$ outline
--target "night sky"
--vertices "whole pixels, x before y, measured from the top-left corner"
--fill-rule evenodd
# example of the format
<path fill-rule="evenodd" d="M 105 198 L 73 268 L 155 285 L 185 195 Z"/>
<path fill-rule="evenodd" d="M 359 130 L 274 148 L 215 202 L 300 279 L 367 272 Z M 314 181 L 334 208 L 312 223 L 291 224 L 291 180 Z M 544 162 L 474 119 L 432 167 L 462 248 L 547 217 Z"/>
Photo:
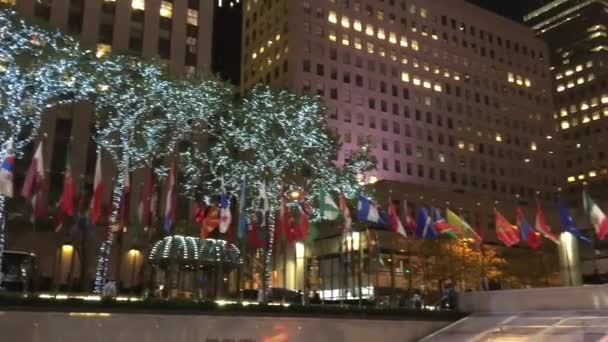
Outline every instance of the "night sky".
<path fill-rule="evenodd" d="M 469 2 L 477 5 L 491 11 L 519 22 L 521 22 L 524 15 L 537 8 L 538 8 L 548 1 L 545 0 L 466 0 Z"/>

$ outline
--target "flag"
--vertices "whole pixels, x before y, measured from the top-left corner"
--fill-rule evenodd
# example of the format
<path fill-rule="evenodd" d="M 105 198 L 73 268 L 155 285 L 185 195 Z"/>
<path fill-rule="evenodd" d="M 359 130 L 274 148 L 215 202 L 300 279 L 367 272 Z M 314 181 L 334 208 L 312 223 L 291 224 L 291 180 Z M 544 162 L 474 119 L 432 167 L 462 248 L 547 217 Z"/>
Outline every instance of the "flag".
<path fill-rule="evenodd" d="M 201 225 L 201 229 L 200 231 L 202 239 L 206 239 L 220 224 L 219 211 L 218 206 L 214 204 L 208 209 L 202 220 Z"/>
<path fill-rule="evenodd" d="M 28 169 L 22 190 L 21 195 L 30 201 L 33 209 L 33 218 L 42 218 L 45 214 L 45 209 L 43 199 L 43 195 L 45 184 L 44 162 L 43 157 L 43 143 L 40 142 L 33 156 L 32 160 Z"/>
<path fill-rule="evenodd" d="M 166 184 L 166 195 L 164 209 L 164 219 L 163 228 L 166 233 L 169 234 L 174 223 L 175 217 L 175 180 L 175 165 L 172 165 L 169 171 Z"/>
<path fill-rule="evenodd" d="M 524 214 L 520 207 L 516 207 L 516 222 L 519 230 L 520 236 L 520 240 L 527 242 L 527 245 L 533 250 L 539 250 L 541 246 L 542 240 L 538 233 L 532 228 L 525 218 Z"/>
<path fill-rule="evenodd" d="M 508 247 L 510 247 L 519 243 L 520 239 L 517 228 L 506 220 L 503 215 L 498 212 L 498 210 L 494 209 L 495 215 L 495 222 L 496 232 L 497 238 L 501 241 Z"/>
<path fill-rule="evenodd" d="M 247 232 L 247 242 L 250 247 L 255 248 L 262 248 L 264 247 L 264 243 L 262 239 L 260 239 L 258 225 L 258 219 L 254 216 L 252 219 Z"/>
<path fill-rule="evenodd" d="M 413 236 L 415 236 L 416 226 L 416 221 L 413 216 L 411 208 L 409 206 L 407 201 L 404 201 L 404 219 L 405 229 Z"/>
<path fill-rule="evenodd" d="M 352 227 L 352 218 L 345 198 L 342 192 L 339 196 L 339 207 L 344 220 L 344 230 L 346 231 L 350 231 Z"/>
<path fill-rule="evenodd" d="M 128 161 L 124 171 L 123 180 L 123 186 L 119 210 L 119 224 L 116 231 L 121 232 L 127 223 L 128 219 L 129 210 L 130 186 L 130 179 L 129 166 Z"/>
<path fill-rule="evenodd" d="M 15 158 L 14 153 L 12 140 L 8 140 L 0 156 L 2 159 L 0 160 L 1 164 L 0 169 L 0 195 L 3 195 L 7 197 L 12 198 L 14 194 L 13 183 L 13 170 L 15 162 Z"/>
<path fill-rule="evenodd" d="M 576 225 L 564 203 L 561 198 L 558 203 L 558 207 L 561 225 L 563 230 L 573 235 L 578 239 L 588 245 L 592 245 L 592 241 L 590 239 L 583 235 Z"/>
<path fill-rule="evenodd" d="M 396 209 L 392 201 L 392 199 L 389 199 L 389 217 L 391 229 L 393 232 L 398 234 L 404 237 L 405 238 L 407 238 L 407 234 L 402 224 Z"/>
<path fill-rule="evenodd" d="M 416 234 L 420 239 L 431 240 L 435 240 L 438 238 L 438 234 L 433 224 L 431 217 L 428 212 L 427 208 L 420 208 L 418 212 L 417 219 L 417 223 Z"/>
<path fill-rule="evenodd" d="M 608 221 L 606 216 L 597 204 L 591 198 L 586 191 L 583 191 L 583 203 L 584 209 L 590 219 L 590 221 L 594 227 L 596 233 L 599 240 L 604 240 L 608 232 Z"/>
<path fill-rule="evenodd" d="M 339 207 L 331 197 L 330 194 L 322 190 L 319 196 L 321 218 L 325 220 L 335 220 L 339 217 L 340 213 Z"/>
<path fill-rule="evenodd" d="M 451 239 L 458 239 L 457 228 L 453 226 L 441 216 L 440 210 L 436 208 L 432 208 L 433 218 L 433 224 L 436 230 L 439 234 L 447 237 Z"/>
<path fill-rule="evenodd" d="M 155 190 L 155 182 L 153 169 L 149 167 L 149 177 L 148 181 L 147 186 L 143 195 L 143 219 L 142 224 L 143 222 L 144 231 L 147 231 L 151 229 L 154 220 L 155 210 L 156 195 Z"/>
<path fill-rule="evenodd" d="M 464 219 L 459 216 L 449 209 L 447 209 L 446 212 L 447 222 L 455 229 L 460 233 L 463 239 L 469 240 L 474 242 L 474 243 L 479 245 L 482 244 L 483 239 Z"/>
<path fill-rule="evenodd" d="M 312 208 L 308 202 L 304 199 L 298 203 L 299 214 L 299 234 L 298 241 L 307 241 L 309 233 L 310 227 L 310 216 L 312 213 Z"/>
<path fill-rule="evenodd" d="M 544 236 L 558 245 L 560 242 L 556 235 L 552 232 L 550 227 L 546 224 L 544 215 L 541 208 L 540 204 L 537 200 L 537 205 L 535 225 L 535 229 Z"/>
<path fill-rule="evenodd" d="M 240 191 L 238 211 L 239 218 L 237 232 L 237 238 L 240 240 L 244 239 L 246 234 L 247 228 L 246 204 L 246 177 L 244 176 L 240 187 Z"/>
<path fill-rule="evenodd" d="M 101 216 L 102 211 L 103 193 L 102 166 L 101 152 L 99 152 L 97 156 L 95 174 L 94 173 L 93 195 L 90 203 L 91 221 L 94 225 L 98 223 Z"/>
<path fill-rule="evenodd" d="M 220 233 L 225 234 L 229 229 L 232 218 L 230 207 L 230 200 L 227 194 L 226 187 L 225 189 L 224 179 L 222 175 L 221 179 L 221 183 L 220 206 L 220 218 L 219 229 Z"/>
<path fill-rule="evenodd" d="M 381 225 L 386 225 L 387 223 L 383 217 L 381 217 L 377 207 L 367 198 L 360 194 L 358 197 L 358 210 L 357 217 L 358 221 L 375 223 Z"/>

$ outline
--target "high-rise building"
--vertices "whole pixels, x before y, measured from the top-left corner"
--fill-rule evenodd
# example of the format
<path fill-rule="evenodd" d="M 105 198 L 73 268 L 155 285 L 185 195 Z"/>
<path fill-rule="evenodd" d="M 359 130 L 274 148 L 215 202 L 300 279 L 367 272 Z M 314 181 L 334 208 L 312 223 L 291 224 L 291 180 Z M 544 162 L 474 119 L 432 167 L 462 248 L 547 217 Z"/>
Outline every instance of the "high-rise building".
<path fill-rule="evenodd" d="M 554 0 L 524 16 L 524 21 L 535 31 L 538 37 L 546 41 L 550 49 L 551 72 L 555 105 L 554 119 L 555 135 L 560 145 L 560 165 L 559 169 L 560 183 L 564 184 L 563 195 L 574 209 L 573 214 L 581 226 L 588 229 L 588 236 L 595 235 L 582 208 L 581 190 L 585 187 L 603 209 L 608 207 L 608 141 L 605 137 L 608 129 L 608 3 L 601 1 Z M 594 249 L 583 249 L 583 274 L 590 275 L 597 273 L 608 273 L 608 245 L 597 241 Z"/>
<path fill-rule="evenodd" d="M 300 93 L 320 95 L 326 103 L 328 124 L 339 137 L 343 147 L 336 163 L 343 163 L 351 152 L 370 140 L 378 169 L 360 177 L 361 182 L 377 185 L 381 194 L 396 200 L 428 206 L 449 207 L 461 213 L 476 226 L 483 224 L 492 227 L 492 209 L 495 205 L 513 218 L 513 207 L 519 203 L 530 213 L 536 196 L 541 200 L 552 200 L 556 194 L 560 179 L 557 175 L 551 120 L 554 112 L 552 98 L 553 83 L 549 67 L 549 52 L 546 46 L 529 28 L 460 0 L 414 1 L 329 0 L 274 1 L 245 0 L 243 4 L 243 46 L 241 86 L 245 92 L 261 82 Z"/>

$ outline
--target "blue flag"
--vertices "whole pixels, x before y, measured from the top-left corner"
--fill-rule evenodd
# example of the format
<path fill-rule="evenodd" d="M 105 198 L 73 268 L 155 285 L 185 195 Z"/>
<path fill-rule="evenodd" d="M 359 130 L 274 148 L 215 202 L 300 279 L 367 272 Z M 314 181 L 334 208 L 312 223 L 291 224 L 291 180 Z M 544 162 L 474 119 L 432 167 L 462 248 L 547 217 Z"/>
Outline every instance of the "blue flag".
<path fill-rule="evenodd" d="M 431 217 L 428 212 L 427 208 L 420 208 L 418 211 L 416 223 L 417 223 L 416 231 L 416 235 L 419 239 L 430 240 L 435 240 L 438 238 L 438 234 L 435 228 Z"/>
<path fill-rule="evenodd" d="M 239 218 L 238 226 L 237 231 L 237 238 L 241 240 L 245 238 L 247 223 L 247 218 L 245 210 L 246 206 L 246 179 L 244 176 L 240 188 L 240 192 L 238 212 Z"/>
<path fill-rule="evenodd" d="M 362 195 L 358 195 L 358 208 L 357 217 L 358 221 L 375 223 L 381 225 L 386 225 L 387 221 L 383 218 L 378 209 L 369 199 Z"/>
<path fill-rule="evenodd" d="M 558 207 L 561 224 L 564 231 L 569 233 L 573 235 L 582 242 L 590 246 L 592 245 L 592 241 L 588 238 L 584 236 L 580 230 L 577 227 L 574 221 L 570 215 L 562 199 L 558 200 Z"/>

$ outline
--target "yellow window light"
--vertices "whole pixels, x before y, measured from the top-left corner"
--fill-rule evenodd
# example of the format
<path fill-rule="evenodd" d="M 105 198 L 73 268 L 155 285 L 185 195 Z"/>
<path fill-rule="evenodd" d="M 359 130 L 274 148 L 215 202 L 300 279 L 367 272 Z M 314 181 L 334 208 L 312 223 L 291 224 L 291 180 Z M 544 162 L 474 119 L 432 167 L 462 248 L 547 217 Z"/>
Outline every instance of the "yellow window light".
<path fill-rule="evenodd" d="M 374 30 L 373 25 L 369 24 L 366 25 L 366 29 L 365 33 L 369 36 L 374 36 Z"/>
<path fill-rule="evenodd" d="M 354 20 L 353 25 L 353 27 L 356 31 L 361 32 L 362 30 L 362 25 L 360 20 Z"/>
<path fill-rule="evenodd" d="M 337 24 L 337 16 L 335 11 L 330 11 L 328 16 L 328 20 L 330 23 Z"/>
<path fill-rule="evenodd" d="M 171 18 L 172 16 L 173 3 L 166 1 L 161 1 L 160 10 L 160 16 L 167 18 Z"/>
<path fill-rule="evenodd" d="M 347 16 L 343 16 L 341 20 L 341 23 L 342 27 L 346 28 L 350 28 L 350 22 L 348 17 Z"/>
<path fill-rule="evenodd" d="M 392 44 L 396 44 L 397 42 L 397 37 L 395 33 L 391 32 L 389 34 L 389 42 Z"/>
<path fill-rule="evenodd" d="M 410 77 L 408 73 L 404 72 L 401 73 L 401 78 L 403 82 L 408 82 L 409 84 L 410 80 Z"/>
<path fill-rule="evenodd" d="M 145 10 L 145 0 L 132 0 L 131 5 L 132 9 L 135 10 Z"/>
<path fill-rule="evenodd" d="M 571 183 L 576 181 L 576 177 L 572 176 L 571 176 L 567 178 L 567 180 L 570 184 Z"/>
<path fill-rule="evenodd" d="M 401 36 L 400 41 L 400 46 L 405 47 L 409 46 L 408 45 L 407 38 L 403 36 Z"/>
<path fill-rule="evenodd" d="M 379 28 L 377 32 L 377 38 L 382 40 L 386 39 L 385 33 L 384 30 L 385 29 Z"/>

